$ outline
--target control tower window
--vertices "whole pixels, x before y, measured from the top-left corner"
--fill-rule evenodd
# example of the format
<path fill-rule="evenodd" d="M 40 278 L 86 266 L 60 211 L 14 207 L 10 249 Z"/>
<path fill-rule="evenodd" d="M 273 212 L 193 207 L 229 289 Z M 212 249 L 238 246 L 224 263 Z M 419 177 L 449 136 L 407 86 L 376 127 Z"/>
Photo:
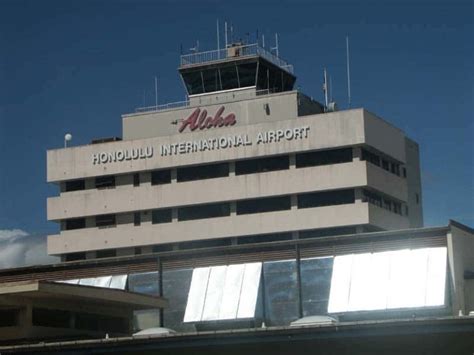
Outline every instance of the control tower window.
<path fill-rule="evenodd" d="M 222 81 L 222 88 L 223 90 L 227 90 L 231 89 L 238 88 L 240 87 L 239 82 L 237 68 L 234 64 L 230 66 L 220 68 L 221 77 Z"/>
<path fill-rule="evenodd" d="M 202 72 L 203 78 L 203 83 L 205 92 L 212 92 L 221 90 L 221 88 L 219 72 L 217 69 L 208 69 L 210 70 L 205 70 Z"/>
<path fill-rule="evenodd" d="M 249 63 L 245 64 L 240 64 L 237 66 L 238 72 L 238 78 L 240 83 L 240 87 L 244 87 L 255 86 L 256 68 L 257 70 L 256 65 L 255 63 Z"/>

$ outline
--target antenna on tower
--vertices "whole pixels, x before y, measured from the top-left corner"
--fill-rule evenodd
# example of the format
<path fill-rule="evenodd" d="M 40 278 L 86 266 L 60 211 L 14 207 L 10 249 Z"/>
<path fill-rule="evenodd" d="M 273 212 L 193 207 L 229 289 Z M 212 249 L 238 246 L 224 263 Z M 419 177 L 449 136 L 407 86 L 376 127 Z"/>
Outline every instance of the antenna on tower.
<path fill-rule="evenodd" d="M 195 47 L 190 48 L 190 51 L 194 52 L 198 52 L 199 50 L 199 40 L 197 40 L 196 43 Z"/>
<path fill-rule="evenodd" d="M 349 47 L 349 38 L 350 37 L 346 36 L 346 53 L 347 71 L 347 81 L 348 99 L 348 107 L 352 106 L 351 105 L 351 89 L 350 78 L 350 74 Z"/>
<path fill-rule="evenodd" d="M 279 50 L 278 35 L 279 34 L 275 33 L 275 47 L 274 47 L 270 49 L 275 51 L 275 54 L 278 58 L 279 54 Z"/>
<path fill-rule="evenodd" d="M 217 38 L 217 43 L 218 57 L 220 57 L 220 46 L 219 29 L 219 19 L 216 20 Z"/>
<path fill-rule="evenodd" d="M 332 86 L 332 77 L 333 76 L 329 75 L 329 102 L 333 102 L 333 98 L 332 91 L 333 93 Z"/>
<path fill-rule="evenodd" d="M 228 46 L 228 30 L 227 21 L 225 21 L 225 46 L 226 50 Z"/>
<path fill-rule="evenodd" d="M 323 89 L 325 97 L 325 110 L 327 113 L 328 105 L 328 90 L 327 75 L 327 71 L 325 67 L 324 70 L 324 78 Z"/>
<path fill-rule="evenodd" d="M 158 83 L 157 76 L 155 76 L 155 110 L 159 109 L 158 108 Z"/>
<path fill-rule="evenodd" d="M 262 47 L 265 48 L 265 37 L 263 33 L 262 36 Z"/>

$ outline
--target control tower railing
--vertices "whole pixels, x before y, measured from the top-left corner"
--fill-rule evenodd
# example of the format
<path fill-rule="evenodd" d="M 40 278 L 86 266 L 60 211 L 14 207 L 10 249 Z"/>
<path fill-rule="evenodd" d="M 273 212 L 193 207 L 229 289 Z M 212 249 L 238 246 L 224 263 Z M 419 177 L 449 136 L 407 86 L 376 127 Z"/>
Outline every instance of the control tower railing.
<path fill-rule="evenodd" d="M 255 43 L 256 44 L 228 46 L 228 48 L 216 50 L 181 55 L 180 62 L 180 67 L 183 68 L 190 66 L 224 60 L 231 59 L 254 56 L 259 56 L 276 65 L 289 73 L 293 74 L 293 66 L 281 58 L 261 47 Z"/>

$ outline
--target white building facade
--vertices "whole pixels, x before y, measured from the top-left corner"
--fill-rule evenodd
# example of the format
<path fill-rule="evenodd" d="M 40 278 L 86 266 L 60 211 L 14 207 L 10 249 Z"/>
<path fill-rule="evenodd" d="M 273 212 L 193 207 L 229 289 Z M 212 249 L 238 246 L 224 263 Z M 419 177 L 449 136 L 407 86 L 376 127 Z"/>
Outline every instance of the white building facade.
<path fill-rule="evenodd" d="M 47 181 L 58 185 L 60 194 L 47 200 L 48 220 L 59 222 L 60 233 L 48 237 L 48 253 L 69 260 L 140 254 L 154 251 L 184 249 L 196 243 L 213 246 L 304 238 L 328 235 L 423 227 L 419 154 L 418 145 L 397 128 L 362 108 L 327 113 L 323 106 L 293 89 L 294 75 L 286 64 L 262 52 L 242 51 L 238 57 L 228 49 L 223 60 L 181 60 L 180 72 L 189 95 L 189 101 L 175 105 L 163 105 L 123 116 L 123 139 L 63 149 L 49 150 L 47 154 Z M 226 71 L 235 66 L 237 78 L 234 84 Z M 206 74 L 214 73 L 216 81 L 210 89 Z M 273 87 L 269 79 L 282 77 Z M 255 76 L 253 83 L 244 78 Z"/>

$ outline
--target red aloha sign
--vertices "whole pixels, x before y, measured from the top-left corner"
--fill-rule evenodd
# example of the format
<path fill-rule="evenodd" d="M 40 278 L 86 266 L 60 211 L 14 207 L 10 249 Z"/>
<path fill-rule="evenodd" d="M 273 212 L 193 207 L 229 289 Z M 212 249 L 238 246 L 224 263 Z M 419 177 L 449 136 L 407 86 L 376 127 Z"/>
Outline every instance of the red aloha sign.
<path fill-rule="evenodd" d="M 236 122 L 236 117 L 234 113 L 228 113 L 225 117 L 222 115 L 226 107 L 222 106 L 216 111 L 215 116 L 208 116 L 207 110 L 201 110 L 200 108 L 196 108 L 181 124 L 179 128 L 180 133 L 184 130 L 189 126 L 190 130 L 194 131 L 199 128 L 200 130 L 209 129 L 214 127 L 233 126 Z"/>

